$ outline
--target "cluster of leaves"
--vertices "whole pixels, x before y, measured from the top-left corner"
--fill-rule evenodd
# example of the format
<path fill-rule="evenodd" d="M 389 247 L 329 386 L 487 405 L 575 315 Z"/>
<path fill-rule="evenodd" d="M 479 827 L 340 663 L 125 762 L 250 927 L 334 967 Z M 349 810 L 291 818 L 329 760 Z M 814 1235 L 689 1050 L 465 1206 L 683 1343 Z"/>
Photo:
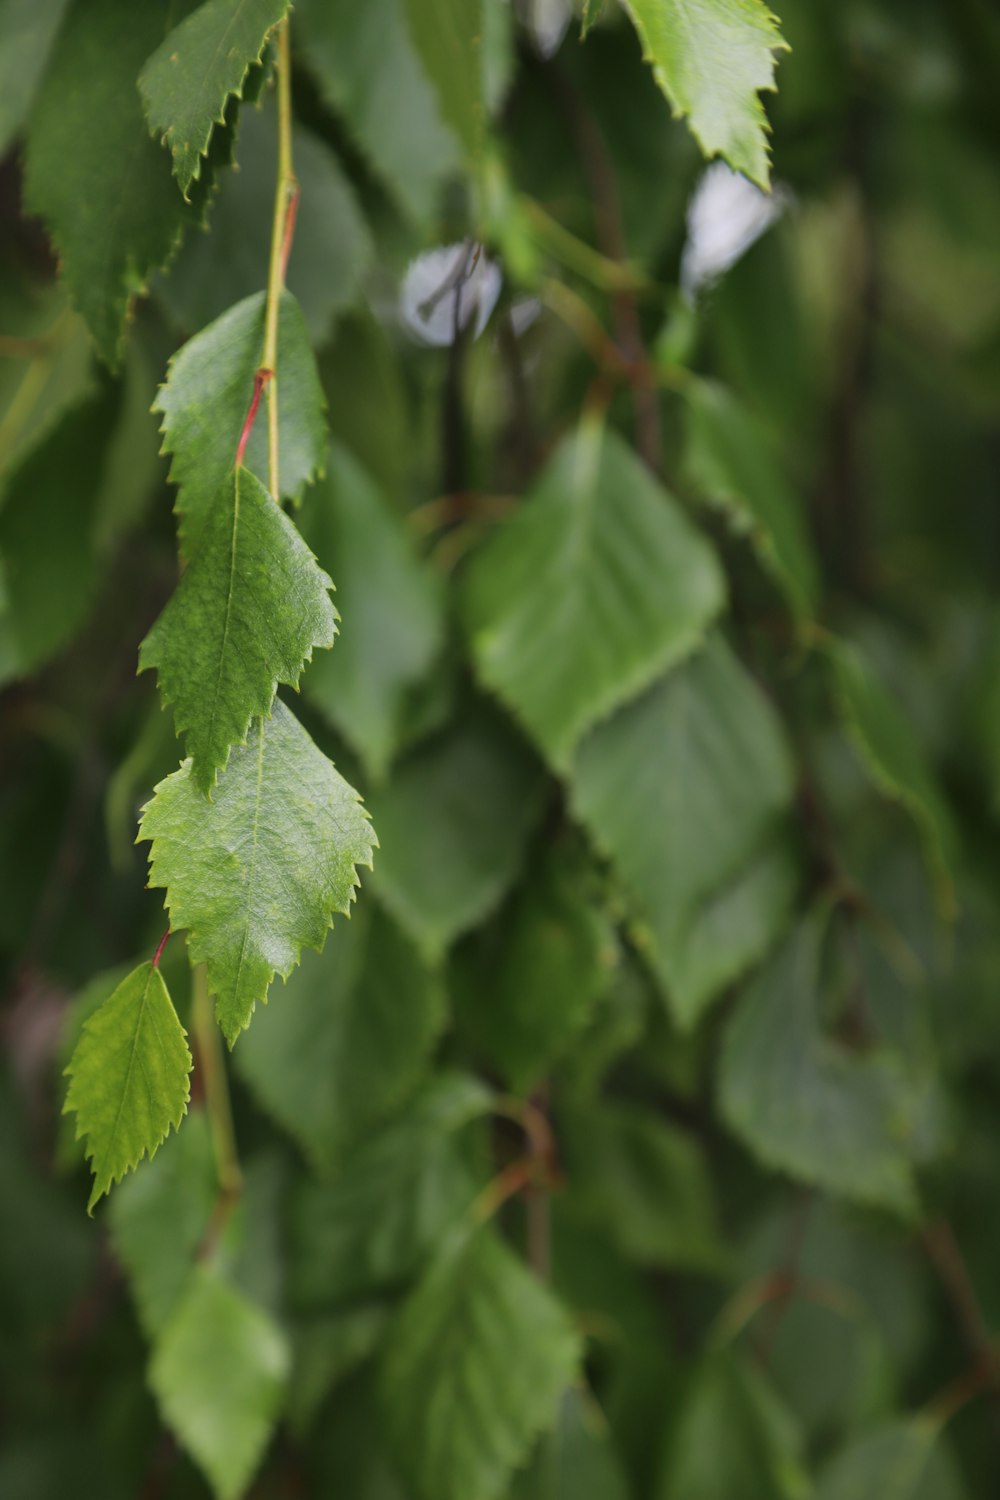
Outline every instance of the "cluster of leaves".
<path fill-rule="evenodd" d="M 760 0 L 624 0 L 621 5 L 430 0 L 0 0 L 0 262 L 1 953 L 9 981 L 0 1100 L 3 1197 L 0 1493 L 46 1500 L 98 1472 L 104 1498 L 350 1494 L 353 1500 L 973 1500 L 995 1469 L 992 1266 L 1000 1246 L 990 1192 L 1000 1120 L 991 1044 L 996 975 L 997 658 L 991 470 L 1000 418 L 995 261 L 1000 197 L 990 164 L 1000 27 L 985 5 L 785 3 L 779 24 Z"/>

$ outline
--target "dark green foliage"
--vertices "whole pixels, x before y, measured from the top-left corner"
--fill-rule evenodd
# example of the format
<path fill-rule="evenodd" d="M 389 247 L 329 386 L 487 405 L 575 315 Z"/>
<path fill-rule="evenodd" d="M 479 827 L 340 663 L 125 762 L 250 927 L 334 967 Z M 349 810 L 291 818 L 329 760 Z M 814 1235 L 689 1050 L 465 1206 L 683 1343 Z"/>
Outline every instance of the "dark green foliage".
<path fill-rule="evenodd" d="M 998 107 L 1000 22 L 985 0 L 783 1 L 582 0 L 0 0 L 0 815 L 0 1496 L 8 1500 L 702 1500 L 993 1500 L 997 1470 L 1000 798 Z"/>

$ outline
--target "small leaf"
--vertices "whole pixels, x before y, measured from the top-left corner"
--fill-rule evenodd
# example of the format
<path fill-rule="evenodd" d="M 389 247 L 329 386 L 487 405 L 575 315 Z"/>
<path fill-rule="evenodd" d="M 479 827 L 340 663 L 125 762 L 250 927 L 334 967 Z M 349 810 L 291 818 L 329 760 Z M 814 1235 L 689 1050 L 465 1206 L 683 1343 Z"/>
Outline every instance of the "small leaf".
<path fill-rule="evenodd" d="M 902 1076 L 879 1055 L 854 1055 L 820 1031 L 820 958 L 826 914 L 816 910 L 797 927 L 749 987 L 727 1028 L 720 1069 L 719 1098 L 722 1115 L 733 1131 L 768 1166 L 834 1194 L 912 1214 L 916 1205 L 911 1165 L 906 1153 L 907 1109 Z"/>
<path fill-rule="evenodd" d="M 180 488 L 176 507 L 181 517 L 181 538 L 185 557 L 194 557 L 213 503 L 233 467 L 237 445 L 253 392 L 254 374 L 260 363 L 263 343 L 265 292 L 240 302 L 185 344 L 169 363 L 167 382 L 159 391 L 154 408 L 163 415 L 163 450 L 172 456 L 169 478 Z M 281 435 L 279 488 L 281 497 L 297 499 L 308 482 L 323 470 L 326 450 L 325 402 L 302 315 L 292 295 L 283 293 L 279 313 L 277 400 Z M 244 459 L 245 467 L 267 485 L 267 423 L 261 413 L 254 425 Z"/>
<path fill-rule="evenodd" d="M 91 1162 L 94 1183 L 88 1207 L 91 1211 L 98 1200 L 146 1155 L 152 1157 L 172 1127 L 178 1129 L 190 1096 L 189 1079 L 193 1061 L 160 971 L 148 962 L 135 969 L 88 1020 L 66 1071 L 70 1079 L 64 1110 L 77 1114 L 77 1136 L 86 1138 L 86 1153 Z"/>
<path fill-rule="evenodd" d="M 821 1471 L 815 1492 L 815 1500 L 966 1500 L 967 1492 L 948 1450 L 942 1443 L 938 1423 L 916 1416 L 896 1421 L 853 1440 L 830 1460 Z"/>
<path fill-rule="evenodd" d="M 488 1112 L 491 1097 L 483 1085 L 471 1077 L 447 1074 L 436 1077 L 400 1117 L 374 1134 L 329 1181 L 304 1182 L 292 1205 L 292 1293 L 297 1307 L 306 1312 L 339 1305 L 398 1285 L 419 1271 L 441 1238 L 468 1212 L 485 1179 L 474 1170 L 456 1135 L 471 1121 Z"/>
<path fill-rule="evenodd" d="M 469 569 L 464 599 L 479 676 L 516 712 L 556 769 L 563 769 L 583 732 L 648 686 L 664 669 L 692 651 L 724 604 L 725 582 L 713 550 L 618 436 L 586 425 L 577 436 L 564 443 L 513 520 L 495 535 Z"/>
<path fill-rule="evenodd" d="M 189 760 L 157 787 L 143 811 L 139 839 L 152 841 L 149 885 L 165 888 L 172 929 L 186 928 L 192 961 L 205 963 L 220 1025 L 231 1046 L 250 1021 L 256 1002 L 264 1003 L 275 972 L 287 978 L 306 946 L 321 949 L 334 911 L 348 913 L 358 881 L 356 865 L 370 863 L 375 838 L 358 797 L 279 699 L 270 718 L 257 721 L 246 745 L 234 748 L 211 801 L 197 787 Z"/>
<path fill-rule="evenodd" d="M 690 127 L 706 156 L 721 155 L 736 169 L 764 188 L 769 186 L 768 124 L 758 92 L 774 89 L 775 51 L 786 47 L 773 16 L 761 0 L 665 0 L 621 0 L 637 30 L 645 56 L 676 117 L 689 117 Z"/>
<path fill-rule="evenodd" d="M 779 826 L 738 873 L 704 899 L 673 932 L 669 962 L 661 962 L 658 948 L 649 956 L 667 991 L 672 1016 L 682 1030 L 692 1029 L 719 994 L 762 958 L 789 923 L 802 874 L 793 838 L 788 829 Z"/>
<path fill-rule="evenodd" d="M 642 938 L 670 996 L 675 955 L 682 974 L 691 924 L 703 903 L 736 876 L 773 831 L 794 793 L 793 767 L 777 714 L 719 637 L 588 736 L 579 749 L 571 775 L 571 798 L 577 816 L 618 870 Z"/>
<path fill-rule="evenodd" d="M 554 1421 L 561 1392 L 574 1378 L 579 1358 L 579 1342 L 563 1308 L 490 1229 L 486 1226 L 464 1236 L 443 1251 L 404 1306 L 386 1347 L 382 1369 L 382 1394 L 389 1439 L 404 1478 L 419 1500 L 495 1500 L 503 1491 L 514 1469 L 526 1459 L 533 1439 Z"/>
<path fill-rule="evenodd" d="M 173 170 L 185 199 L 193 181 L 198 178 L 216 125 L 225 125 L 228 100 L 241 97 L 249 71 L 261 58 L 269 35 L 287 13 L 290 0 L 206 0 L 171 31 L 143 67 L 137 79 L 151 133 L 169 147 L 173 158 Z"/>
<path fill-rule="evenodd" d="M 617 955 L 611 922 L 595 901 L 592 873 L 580 857 L 557 849 L 520 886 L 509 909 L 505 908 L 472 950 L 456 954 L 454 976 L 460 1024 L 515 1091 L 527 1095 L 574 1042 L 600 996 L 609 988 Z"/>
<path fill-rule="evenodd" d="M 237 1500 L 245 1491 L 280 1415 L 291 1359 L 285 1336 L 270 1317 L 203 1264 L 193 1272 L 187 1289 L 157 1338 L 149 1369 L 149 1381 L 166 1423 L 207 1477 L 218 1500 Z"/>
<path fill-rule="evenodd" d="M 237 1069 L 264 1107 L 296 1138 L 320 1166 L 329 1166 L 407 1099 L 420 1080 L 444 1017 L 444 997 L 439 981 L 425 968 L 411 941 L 370 901 L 329 935 L 320 956 L 307 955 L 289 980 L 280 1005 L 270 1006 L 260 1015 L 235 1055 Z"/>
<path fill-rule="evenodd" d="M 529 1465 L 515 1478 L 507 1500 L 628 1500 L 630 1491 L 601 1414 L 594 1401 L 578 1389 L 569 1389 L 563 1395 L 555 1428 L 543 1437 Z"/>
<path fill-rule="evenodd" d="M 438 958 L 457 935 L 480 922 L 498 904 L 518 871 L 527 837 L 540 811 L 541 779 L 529 756 L 489 718 L 479 713 L 413 754 L 399 766 L 389 784 L 369 798 L 372 814 L 379 829 L 380 857 L 372 886 L 429 959 Z"/>
<path fill-rule="evenodd" d="M 252 473 L 240 467 L 226 480 L 207 516 L 200 547 L 166 607 L 141 645 L 139 671 L 155 667 L 164 704 L 173 704 L 178 733 L 185 734 L 194 780 L 206 792 L 213 786 L 234 744 L 244 744 L 252 719 L 269 713 L 279 681 L 296 688 L 302 670 L 315 648 L 333 646 L 337 616 L 328 594 L 333 587 L 292 523 Z"/>
<path fill-rule="evenodd" d="M 578 1212 L 598 1227 L 603 1227 L 628 1259 L 642 1266 L 717 1271 L 725 1265 L 725 1249 L 720 1239 L 712 1185 L 704 1155 L 694 1137 L 636 1107 L 589 1101 L 585 1105 L 560 1110 L 558 1136 L 565 1159 L 568 1186 Z"/>
<path fill-rule="evenodd" d="M 957 854 L 957 838 L 952 816 L 912 728 L 895 699 L 885 689 L 857 647 L 841 640 L 826 647 L 833 675 L 836 701 L 850 736 L 875 786 L 887 797 L 899 803 L 912 818 L 922 836 L 942 915 L 951 920 L 957 914 L 953 877 Z"/>
<path fill-rule="evenodd" d="M 443 642 L 444 624 L 441 594 L 416 558 L 406 532 L 378 488 L 348 451 L 336 446 L 331 450 L 327 478 L 310 492 L 301 530 L 324 566 L 337 568 L 338 596 L 346 626 L 335 652 L 317 659 L 303 682 L 304 694 L 359 753 L 372 777 L 382 779 L 398 746 L 410 692 L 428 672 Z"/>
<path fill-rule="evenodd" d="M 709 381 L 693 380 L 684 386 L 689 415 L 685 463 L 693 488 L 728 515 L 734 531 L 748 534 L 763 567 L 769 571 L 799 619 L 807 619 L 816 613 L 819 588 L 817 564 L 799 500 L 791 490 L 769 450 L 765 436 L 738 400 L 726 388 Z"/>
<path fill-rule="evenodd" d="M 43 218 L 60 259 L 62 274 L 73 301 L 87 323 L 103 361 L 117 365 L 130 299 L 146 286 L 151 272 L 166 263 L 178 246 L 184 226 L 196 216 L 176 190 L 167 153 L 149 137 L 134 79 L 141 65 L 165 35 L 169 0 L 89 0 L 72 5 L 57 39 L 43 85 L 29 121 L 25 159 L 25 195 L 29 210 Z"/>
<path fill-rule="evenodd" d="M 702 1500 L 808 1500 L 812 1489 L 802 1460 L 803 1441 L 795 1423 L 762 1371 L 727 1353 L 706 1357 L 689 1385 L 671 1442 L 659 1495 L 664 1500 L 685 1497 Z"/>
<path fill-rule="evenodd" d="M 126 1270 L 140 1323 L 150 1340 L 160 1331 L 182 1294 L 208 1230 L 218 1198 L 218 1180 L 209 1127 L 204 1110 L 195 1108 L 176 1140 L 169 1140 L 153 1160 L 142 1164 L 111 1197 L 107 1214 L 113 1249 Z"/>
<path fill-rule="evenodd" d="M 485 7 L 492 5 L 493 0 L 405 0 L 410 32 L 425 69 L 437 92 L 442 114 L 462 143 L 469 157 L 475 162 L 481 152 L 485 128 L 484 81 L 481 51 Z"/>
<path fill-rule="evenodd" d="M 457 141 L 442 121 L 437 101 L 412 43 L 401 0 L 366 0 L 363 5 L 351 0 L 298 0 L 295 10 L 296 37 L 329 105 L 345 122 L 374 169 L 412 219 L 419 221 L 430 218 L 442 179 L 460 165 Z"/>

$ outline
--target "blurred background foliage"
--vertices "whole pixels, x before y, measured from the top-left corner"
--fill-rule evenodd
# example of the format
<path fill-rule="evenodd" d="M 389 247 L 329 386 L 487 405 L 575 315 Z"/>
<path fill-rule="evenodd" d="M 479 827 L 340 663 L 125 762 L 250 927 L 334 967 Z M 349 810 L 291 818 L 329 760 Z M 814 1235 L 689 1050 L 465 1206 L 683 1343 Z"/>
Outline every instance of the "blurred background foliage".
<path fill-rule="evenodd" d="M 301 711 L 313 735 L 366 793 L 383 847 L 350 927 L 338 927 L 236 1046 L 230 1078 L 247 1190 L 226 1230 L 225 1275 L 280 1326 L 292 1352 L 284 1416 L 249 1495 L 405 1500 L 374 1392 L 387 1326 L 454 1215 L 520 1149 L 517 1125 L 433 1099 L 456 1069 L 531 1099 L 555 1134 L 556 1186 L 506 1203 L 499 1222 L 572 1309 L 587 1340 L 584 1374 L 509 1497 L 634 1500 L 988 1500 L 999 1464 L 1000 866 L 1000 508 L 1000 17 L 986 0 L 782 0 L 778 93 L 764 96 L 772 126 L 773 198 L 704 160 L 657 90 L 624 12 L 597 6 L 587 38 L 563 0 L 487 7 L 485 82 L 494 121 L 479 178 L 468 177 L 397 0 L 301 0 L 292 19 L 301 215 L 289 274 L 318 355 L 335 446 L 327 479 L 303 501 L 301 528 L 336 580 L 344 638 L 306 680 Z M 16 1499 L 206 1496 L 143 1376 L 151 1340 L 206 1232 L 214 1196 L 202 1110 L 90 1220 L 82 1153 L 61 1115 L 63 1068 L 84 1017 L 157 942 L 165 918 L 133 842 L 137 811 L 180 752 L 135 652 L 177 576 L 172 501 L 151 405 L 168 358 L 184 339 L 265 281 L 275 150 L 271 90 L 240 121 L 236 170 L 222 170 L 208 216 L 137 304 L 121 369 L 101 367 L 59 283 L 43 225 L 22 211 L 22 141 L 33 79 L 8 79 L 1 55 L 11 1 L 0 7 L 0 468 L 0 965 L 5 999 L 0 1017 L 0 1494 Z M 700 929 L 665 937 L 655 895 L 699 864 L 699 767 L 670 761 L 680 676 L 669 675 L 639 764 L 625 743 L 588 748 L 564 787 L 476 681 L 467 647 L 468 580 L 541 468 L 586 410 L 635 447 L 719 550 L 729 583 L 727 642 L 779 718 L 789 751 L 743 749 L 758 699 L 737 708 L 717 659 L 733 818 L 768 774 L 788 814 L 698 889 Z M 663 843 L 633 875 L 615 801 L 645 777 L 675 790 L 647 812 Z M 183 1017 L 188 979 L 180 938 L 164 960 Z"/>

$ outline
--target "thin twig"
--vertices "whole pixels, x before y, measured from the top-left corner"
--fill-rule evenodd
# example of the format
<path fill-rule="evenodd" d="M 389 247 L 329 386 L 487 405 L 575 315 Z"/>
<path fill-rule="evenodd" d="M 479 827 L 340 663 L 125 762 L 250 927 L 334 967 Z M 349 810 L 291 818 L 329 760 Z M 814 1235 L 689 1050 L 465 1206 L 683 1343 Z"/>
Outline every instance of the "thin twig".
<path fill-rule="evenodd" d="M 263 351 L 257 375 L 266 385 L 268 420 L 268 471 L 270 492 L 276 503 L 280 497 L 278 370 L 278 339 L 280 303 L 298 208 L 299 192 L 292 161 L 291 67 L 288 22 L 286 18 L 277 29 L 278 168 L 275 193 L 266 302 Z"/>

